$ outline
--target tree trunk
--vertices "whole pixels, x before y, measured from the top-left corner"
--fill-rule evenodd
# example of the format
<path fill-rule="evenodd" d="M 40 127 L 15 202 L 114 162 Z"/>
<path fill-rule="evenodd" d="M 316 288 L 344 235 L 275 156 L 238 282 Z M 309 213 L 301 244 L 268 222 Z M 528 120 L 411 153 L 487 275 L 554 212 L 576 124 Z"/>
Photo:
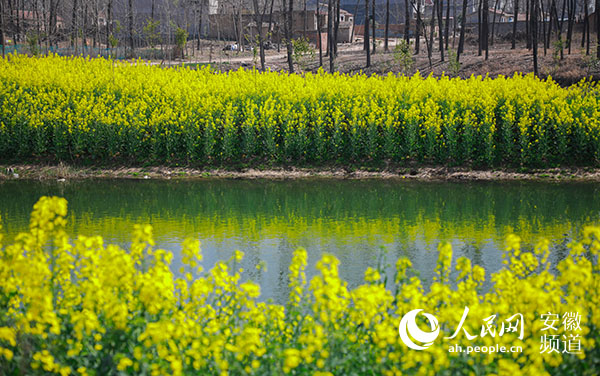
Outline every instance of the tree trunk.
<path fill-rule="evenodd" d="M 423 34 L 426 43 L 428 58 L 429 66 L 431 69 L 432 65 L 432 59 L 431 61 L 432 50 L 431 50 L 433 42 L 432 38 L 428 39 L 427 34 L 425 28 L 425 23 L 421 18 L 420 10 L 419 6 L 419 2 L 416 9 L 417 13 L 417 19 L 416 21 L 417 25 L 421 25 Z M 417 34 L 419 34 L 419 29 L 417 26 Z M 418 54 L 417 50 L 415 53 Z"/>
<path fill-rule="evenodd" d="M 328 0 L 328 10 L 327 14 L 328 18 L 327 31 L 328 45 L 329 67 L 330 72 L 333 72 L 334 68 L 334 49 L 333 44 L 334 46 L 333 27 L 334 29 L 333 22 L 333 12 L 334 14 L 333 5 L 333 0 Z"/>
<path fill-rule="evenodd" d="M 586 31 L 588 23 L 588 11 L 587 7 L 588 5 L 587 1 L 589 0 L 584 0 L 583 9 L 584 7 L 584 20 L 582 32 L 581 43 L 581 48 L 584 48 L 585 46 L 585 39 Z"/>
<path fill-rule="evenodd" d="M 42 33 L 41 34 L 42 18 L 40 15 L 40 7 L 39 0 L 36 0 L 35 9 L 36 30 L 38 37 L 38 45 L 40 52 L 42 48 L 42 42 L 44 38 L 41 37 Z M 4 37 L 2 40 L 2 44 L 4 47 Z M 0 15 L 2 13 L 1 9 L 0 11 Z M 2 0 L 0 0 L 0 3 L 2 3 Z M 0 8 L 2 8 L 2 5 L 0 5 Z"/>
<path fill-rule="evenodd" d="M 386 18 L 385 29 L 384 44 L 384 48 L 385 52 L 389 51 L 388 41 L 389 35 L 389 25 L 390 5 L 390 0 L 386 0 Z"/>
<path fill-rule="evenodd" d="M 445 42 L 445 49 L 448 50 L 449 39 L 449 35 L 450 15 L 450 4 L 449 0 L 447 0 L 446 14 L 445 29 L 445 36 L 444 34 Z"/>
<path fill-rule="evenodd" d="M 15 0 L 15 10 L 16 16 L 12 16 L 14 17 L 16 22 L 14 23 L 15 29 L 15 38 L 14 42 L 16 46 L 17 45 L 19 41 L 19 35 L 21 31 L 20 14 L 20 8 L 18 0 Z"/>
<path fill-rule="evenodd" d="M 568 14 L 567 39 L 567 43 L 568 53 L 570 56 L 571 52 L 571 44 L 574 25 L 575 19 L 575 11 L 576 5 L 575 0 L 568 0 L 569 7 Z"/>
<path fill-rule="evenodd" d="M 408 46 L 410 42 L 410 35 L 409 37 L 410 31 L 410 17 L 409 0 L 405 0 L 405 21 L 404 34 L 404 38 L 406 42 Z"/>
<path fill-rule="evenodd" d="M 564 46 L 562 42 L 562 33 L 564 20 L 565 16 L 566 4 L 567 0 L 563 0 L 563 5 L 561 15 L 561 19 L 557 20 L 558 28 L 558 38 L 561 43 L 560 59 L 563 60 L 564 58 Z"/>
<path fill-rule="evenodd" d="M 459 42 L 457 54 L 457 61 L 459 61 L 461 53 L 462 54 L 463 53 L 464 45 L 465 34 L 466 20 L 467 0 L 463 0 L 463 3 L 461 17 L 461 26 L 459 38 Z"/>
<path fill-rule="evenodd" d="M 515 4 L 514 5 L 514 13 L 513 18 L 514 16 L 513 23 L 513 29 L 511 45 L 511 49 L 515 49 L 516 47 L 516 40 L 517 26 L 518 16 L 519 4 L 519 0 L 514 0 Z"/>
<path fill-rule="evenodd" d="M 439 42 L 440 58 L 443 63 L 444 61 L 444 43 L 443 22 L 443 4 L 442 0 L 437 0 L 437 4 L 438 32 L 438 38 Z"/>
<path fill-rule="evenodd" d="M 526 48 L 529 50 L 531 47 L 531 37 L 530 22 L 531 24 L 530 16 L 531 0 L 526 0 Z"/>
<path fill-rule="evenodd" d="M 371 18 L 372 16 L 372 38 L 373 50 L 373 54 L 377 53 L 376 52 L 376 21 L 375 4 L 376 0 L 370 0 L 372 1 L 371 6 L 372 4 Z"/>
<path fill-rule="evenodd" d="M 307 16 L 308 18 L 307 11 L 307 0 L 304 0 L 303 7 L 303 36 L 306 40 L 307 38 Z"/>
<path fill-rule="evenodd" d="M 586 17 L 587 22 L 586 35 L 586 55 L 589 55 L 590 53 L 590 26 L 589 17 L 590 16 Z"/>
<path fill-rule="evenodd" d="M 356 14 L 357 14 L 360 1 L 361 0 L 357 0 L 354 11 L 352 19 L 352 25 L 350 42 L 353 43 L 354 41 L 354 34 L 356 22 Z"/>
<path fill-rule="evenodd" d="M 596 24 L 597 44 L 597 50 L 596 55 L 597 53 L 597 58 L 600 59 L 600 0 L 596 0 L 595 3 Z"/>
<path fill-rule="evenodd" d="M 483 0 L 483 15 L 482 13 L 483 18 L 482 23 L 483 28 L 482 32 L 483 36 L 483 47 L 485 51 L 485 60 L 488 60 L 489 54 L 489 0 Z"/>
<path fill-rule="evenodd" d="M 338 49 L 338 36 L 339 32 L 340 16 L 340 0 L 338 0 L 334 3 L 335 7 L 335 12 L 336 16 L 334 25 L 333 42 L 334 40 L 333 47 L 333 51 L 336 57 L 337 57 Z"/>
<path fill-rule="evenodd" d="M 546 33 L 546 24 L 544 16 L 545 15 L 543 3 L 543 0 L 539 0 L 541 9 L 540 8 L 540 13 L 542 20 L 541 19 L 542 27 L 542 38 L 544 50 L 544 56 L 548 55 L 547 54 L 547 50 L 549 47 L 549 43 L 545 42 L 550 40 L 547 38 Z"/>
<path fill-rule="evenodd" d="M 73 0 L 72 16 L 71 25 L 71 40 L 70 42 L 71 48 L 75 48 L 75 54 L 77 54 L 76 50 L 77 28 L 77 14 L 78 2 L 77 0 Z"/>
<path fill-rule="evenodd" d="M 364 48 L 366 52 L 366 68 L 370 67 L 371 63 L 371 52 L 370 48 L 369 23 L 370 18 L 369 11 L 369 2 L 370 0 L 365 0 L 365 11 L 364 36 Z"/>
<path fill-rule="evenodd" d="M 95 19 L 94 17 L 95 25 L 93 47 L 96 48 L 99 43 L 99 36 L 100 32 L 99 27 L 99 0 L 95 0 Z"/>
<path fill-rule="evenodd" d="M 5 13 L 4 6 L 4 1 L 0 0 L 0 34 L 2 49 L 2 56 L 4 59 L 5 55 L 5 42 L 6 40 L 5 36 L 5 32 L 4 13 Z"/>
<path fill-rule="evenodd" d="M 456 11 L 457 5 L 456 7 L 457 0 L 452 0 L 453 2 L 453 13 L 452 11 L 453 19 L 453 30 L 452 35 L 453 39 L 452 48 L 455 48 L 456 37 L 457 27 L 457 16 Z"/>
<path fill-rule="evenodd" d="M 538 34 L 537 36 L 538 28 L 537 16 L 538 14 L 538 0 L 532 0 L 531 19 L 532 41 L 533 55 L 534 75 L 538 77 L 538 49 L 537 51 L 538 43 Z"/>
<path fill-rule="evenodd" d="M 417 2 L 417 15 L 415 33 L 415 54 L 418 55 L 420 51 L 420 35 L 422 27 L 421 17 L 420 12 L 421 4 L 421 0 L 416 0 Z"/>
<path fill-rule="evenodd" d="M 82 54 L 86 55 L 87 45 L 87 34 L 88 16 L 88 4 L 86 3 L 84 7 L 83 20 L 82 18 L 83 23 L 82 30 Z"/>
<path fill-rule="evenodd" d="M 108 0 L 107 11 L 106 35 L 106 46 L 108 52 L 110 47 L 110 42 L 112 19 L 112 0 Z"/>
<path fill-rule="evenodd" d="M 551 0 L 553 1 L 550 4 L 549 15 L 548 32 L 546 36 L 546 44 L 549 48 L 550 44 L 552 32 L 553 22 L 554 19 L 553 16 L 555 9 L 555 0 Z"/>
<path fill-rule="evenodd" d="M 243 37 L 243 10 L 240 6 L 240 8 L 238 8 L 237 20 L 238 42 L 238 47 L 237 54 L 245 49 L 242 47 L 244 46 Z"/>
<path fill-rule="evenodd" d="M 320 8 L 320 4 L 317 4 L 317 9 L 316 13 L 317 19 L 317 29 L 319 41 L 318 40 L 319 50 L 319 66 L 322 67 L 323 65 L 322 41 L 321 23 L 320 12 L 321 14 Z"/>
<path fill-rule="evenodd" d="M 426 40 L 427 45 L 428 49 L 428 59 L 431 60 L 432 56 L 432 52 L 434 40 L 435 16 L 436 17 L 438 2 L 441 0 L 437 0 L 437 1 L 434 1 L 433 6 L 431 19 L 430 24 L 430 30 L 429 41 Z"/>
<path fill-rule="evenodd" d="M 264 41 L 263 24 L 264 16 L 266 12 L 266 0 L 264 0 L 264 6 L 262 12 L 261 11 L 257 0 L 253 0 L 253 6 L 254 10 L 255 22 L 257 26 L 259 47 L 260 62 L 261 66 L 261 71 L 265 71 L 265 60 Z"/>
<path fill-rule="evenodd" d="M 482 10 L 483 0 L 479 0 L 478 7 L 478 36 L 479 34 L 478 43 L 478 56 L 482 56 L 483 44 L 483 39 L 482 18 Z"/>
<path fill-rule="evenodd" d="M 197 36 L 198 36 L 197 40 L 197 44 L 196 48 L 199 53 L 202 54 L 201 47 L 202 27 L 203 8 L 202 4 L 201 4 L 198 10 L 199 11 L 196 17 L 197 27 Z"/>
<path fill-rule="evenodd" d="M 130 55 L 133 59 L 134 55 L 134 43 L 133 24 L 134 20 L 133 5 L 133 0 L 128 0 L 128 7 L 129 33 Z"/>
<path fill-rule="evenodd" d="M 496 20 L 496 16 L 498 9 L 498 4 L 499 0 L 496 0 L 494 7 L 493 22 L 492 20 L 491 38 L 490 43 L 493 47 L 494 41 L 494 35 Z"/>
<path fill-rule="evenodd" d="M 46 54 L 49 52 L 50 46 L 49 34 L 47 32 L 49 29 L 49 25 L 50 23 L 48 17 L 48 13 L 46 4 L 46 0 L 41 0 L 41 14 L 42 20 L 41 20 L 44 30 L 46 31 L 45 36 Z M 38 27 L 38 30 L 41 30 L 41 27 Z"/>
<path fill-rule="evenodd" d="M 268 23 L 268 27 L 267 29 L 269 33 L 271 32 L 272 24 L 273 14 L 274 0 L 271 0 L 270 7 L 269 19 Z"/>
<path fill-rule="evenodd" d="M 288 19 L 287 25 L 288 23 L 287 30 L 288 34 L 286 38 L 287 50 L 287 54 L 289 70 L 290 73 L 294 73 L 293 58 L 293 47 L 292 43 L 293 33 L 293 0 L 289 0 L 289 5 L 287 17 Z"/>
<path fill-rule="evenodd" d="M 13 25 L 12 14 L 13 16 L 13 6 L 11 0 L 7 1 L 8 5 L 8 12 L 7 12 L 9 17 L 8 18 L 8 29 L 12 31 L 13 41 L 16 45 L 16 32 L 14 27 L 12 27 Z M 5 0 L 0 0 L 0 1 L 4 1 Z"/>

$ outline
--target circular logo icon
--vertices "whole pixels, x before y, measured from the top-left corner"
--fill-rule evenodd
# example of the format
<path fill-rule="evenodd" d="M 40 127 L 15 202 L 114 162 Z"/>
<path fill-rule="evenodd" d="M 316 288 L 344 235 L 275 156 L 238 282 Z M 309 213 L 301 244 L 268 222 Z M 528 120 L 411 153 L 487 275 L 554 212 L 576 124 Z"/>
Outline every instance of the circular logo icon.
<path fill-rule="evenodd" d="M 423 350 L 431 346 L 434 340 L 438 337 L 440 330 L 437 318 L 429 313 L 422 313 L 428 320 L 431 328 L 431 332 L 425 332 L 418 327 L 416 321 L 416 317 L 419 312 L 423 311 L 423 309 L 415 309 L 405 314 L 401 320 L 399 327 L 400 338 L 409 348 L 417 350 Z M 416 344 L 413 339 L 416 341 L 422 344 Z"/>

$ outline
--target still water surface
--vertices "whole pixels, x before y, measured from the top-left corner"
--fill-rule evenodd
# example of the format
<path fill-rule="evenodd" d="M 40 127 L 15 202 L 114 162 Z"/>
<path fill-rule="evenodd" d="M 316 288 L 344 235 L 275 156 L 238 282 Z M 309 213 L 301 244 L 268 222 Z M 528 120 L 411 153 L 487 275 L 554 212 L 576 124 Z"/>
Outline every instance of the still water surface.
<path fill-rule="evenodd" d="M 228 258 L 238 249 L 244 252 L 245 278 L 252 278 L 261 284 L 263 299 L 273 298 L 277 303 L 286 300 L 287 270 L 294 249 L 301 246 L 309 252 L 308 276 L 314 275 L 316 262 L 323 253 L 332 253 L 341 260 L 340 274 L 352 287 L 360 284 L 366 267 L 375 266 L 383 253 L 391 266 L 400 256 L 411 259 L 425 285 L 430 284 L 437 258 L 436 249 L 441 240 L 451 242 L 456 256 L 467 256 L 476 264 L 484 266 L 489 273 L 500 269 L 505 235 L 514 231 L 531 245 L 543 235 L 553 242 L 552 259 L 555 263 L 568 252 L 567 243 L 579 235 L 583 225 L 600 223 L 600 185 L 592 183 L 442 183 L 381 180 L 302 180 L 284 181 L 204 179 L 193 181 L 97 180 L 62 182 L 0 181 L 0 211 L 5 243 L 27 227 L 32 206 L 42 195 L 64 196 L 69 202 L 68 228 L 69 234 L 102 235 L 105 241 L 127 246 L 135 223 L 153 224 L 157 246 L 174 252 L 173 271 L 180 269 L 180 242 L 187 237 L 198 237 L 202 243 L 205 270 L 218 260 Z M 257 275 L 255 265 L 263 260 L 268 270 Z"/>

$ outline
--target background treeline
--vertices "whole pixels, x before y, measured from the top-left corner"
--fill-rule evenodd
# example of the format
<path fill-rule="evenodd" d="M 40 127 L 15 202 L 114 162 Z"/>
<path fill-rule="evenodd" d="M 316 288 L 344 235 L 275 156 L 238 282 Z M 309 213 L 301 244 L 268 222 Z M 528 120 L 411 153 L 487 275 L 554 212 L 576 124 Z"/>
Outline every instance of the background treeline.
<path fill-rule="evenodd" d="M 294 71 L 294 41 L 299 23 L 305 23 L 303 37 L 306 37 L 307 10 L 320 13 L 317 24 L 320 41 L 326 35 L 326 45 L 318 44 L 320 65 L 329 65 L 329 70 L 335 70 L 338 53 L 338 31 L 342 9 L 352 13 L 356 31 L 352 33 L 352 38 L 362 37 L 367 67 L 371 66 L 371 54 L 376 53 L 380 40 L 383 50 L 390 51 L 390 38 L 403 38 L 410 51 L 417 54 L 425 50 L 431 65 L 437 52 L 441 61 L 451 60 L 458 63 L 470 39 L 476 39 L 477 53 L 487 59 L 502 22 L 504 30 L 512 22 L 512 31 L 501 36 L 509 40 L 513 49 L 521 46 L 532 50 L 534 73 L 538 72 L 538 48 L 545 52 L 559 51 L 560 59 L 574 48 L 584 48 L 586 55 L 593 54 L 600 60 L 600 11 L 600 0 L 325 0 L 186 0 L 0 0 L 0 31 L 2 35 L 2 52 L 17 50 L 35 54 L 53 52 L 65 55 L 77 55 L 135 57 L 164 59 L 184 56 L 185 52 L 206 52 L 208 45 L 201 42 L 218 18 L 209 19 L 211 15 L 226 14 L 232 19 L 225 27 L 233 27 L 240 50 L 247 44 L 257 47 L 261 68 L 265 69 L 265 45 L 277 36 L 277 48 L 287 49 L 288 69 Z M 242 16 L 252 14 L 254 20 L 247 25 Z"/>

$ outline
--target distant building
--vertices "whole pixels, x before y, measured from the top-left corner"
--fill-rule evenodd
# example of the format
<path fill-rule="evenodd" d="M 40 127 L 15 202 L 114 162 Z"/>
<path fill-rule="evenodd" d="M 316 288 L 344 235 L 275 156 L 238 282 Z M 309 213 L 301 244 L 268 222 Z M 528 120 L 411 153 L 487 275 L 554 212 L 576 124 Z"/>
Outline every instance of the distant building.
<path fill-rule="evenodd" d="M 209 15 L 209 31 L 207 36 L 213 39 L 236 40 L 240 31 L 246 40 L 255 41 L 258 33 L 258 27 L 254 13 L 247 9 L 242 10 L 241 13 L 231 8 L 219 7 L 219 12 Z M 319 27 L 321 31 L 321 43 L 327 43 L 327 16 L 326 7 L 322 3 L 320 9 L 316 9 L 316 5 L 307 5 L 307 10 L 294 10 L 292 14 L 293 25 L 292 30 L 292 39 L 306 37 L 309 41 L 317 45 L 319 44 Z M 268 13 L 263 16 L 263 35 L 269 36 L 271 41 L 280 42 L 285 36 L 284 30 L 285 14 L 280 11 L 274 11 L 272 15 Z M 350 12 L 340 8 L 340 21 L 338 29 L 338 42 L 346 43 L 351 42 L 354 17 Z"/>
<path fill-rule="evenodd" d="M 596 10 L 596 11 L 588 15 L 588 20 L 590 27 L 590 33 L 594 33 L 593 32 L 596 28 L 596 22 L 597 18 L 596 17 L 596 12 L 599 10 Z"/>

